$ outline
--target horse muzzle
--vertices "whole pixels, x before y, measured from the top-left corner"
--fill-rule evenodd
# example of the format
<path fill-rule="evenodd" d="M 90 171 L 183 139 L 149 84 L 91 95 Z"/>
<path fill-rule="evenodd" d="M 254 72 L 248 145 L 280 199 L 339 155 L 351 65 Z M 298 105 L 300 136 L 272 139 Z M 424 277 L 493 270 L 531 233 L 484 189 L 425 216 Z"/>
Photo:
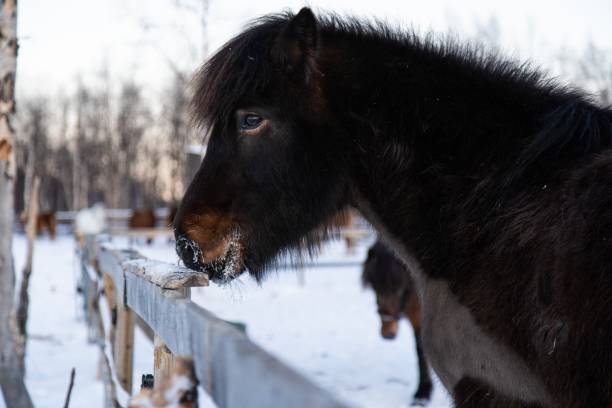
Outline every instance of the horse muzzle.
<path fill-rule="evenodd" d="M 240 275 L 245 270 L 242 256 L 242 252 L 238 233 L 235 233 L 223 241 L 222 245 L 224 245 L 219 255 L 212 259 L 207 259 L 199 244 L 184 234 L 177 234 L 176 241 L 176 251 L 179 257 L 188 268 L 208 274 L 210 280 L 216 283 L 221 284 L 227 283 Z"/>
<path fill-rule="evenodd" d="M 381 326 L 381 335 L 384 339 L 391 340 L 396 338 L 399 329 L 398 320 L 389 320 L 387 321 L 383 320 Z"/>

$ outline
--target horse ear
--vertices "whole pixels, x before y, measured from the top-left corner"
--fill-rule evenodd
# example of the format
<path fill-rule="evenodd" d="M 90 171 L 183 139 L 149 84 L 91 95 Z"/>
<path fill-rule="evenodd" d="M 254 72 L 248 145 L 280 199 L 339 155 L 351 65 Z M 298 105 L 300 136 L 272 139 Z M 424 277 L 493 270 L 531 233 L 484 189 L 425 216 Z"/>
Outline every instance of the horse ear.
<path fill-rule="evenodd" d="M 286 25 L 281 32 L 279 40 L 277 44 L 277 56 L 281 64 L 289 73 L 294 74 L 304 73 L 304 79 L 309 79 L 315 67 L 315 58 L 317 53 L 318 41 L 318 31 L 316 18 L 310 8 L 304 7 Z"/>

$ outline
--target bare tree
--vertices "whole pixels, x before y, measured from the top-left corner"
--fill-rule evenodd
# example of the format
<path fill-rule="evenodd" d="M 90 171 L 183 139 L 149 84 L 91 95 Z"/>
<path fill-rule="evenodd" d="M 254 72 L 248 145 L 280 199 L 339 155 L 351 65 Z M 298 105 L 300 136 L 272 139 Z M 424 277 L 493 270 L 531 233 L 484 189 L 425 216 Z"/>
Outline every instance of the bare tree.
<path fill-rule="evenodd" d="M 15 168 L 13 147 L 14 143 L 14 131 L 13 122 L 15 114 L 15 80 L 17 56 L 17 0 L 0 0 L 0 385 L 5 400 L 13 406 L 26 407 L 31 407 L 32 403 L 23 382 L 23 372 L 19 366 L 15 346 L 15 322 L 13 313 L 15 284 L 12 254 L 12 242 L 14 213 L 13 202 L 13 191 Z"/>
<path fill-rule="evenodd" d="M 118 110 L 116 124 L 116 131 L 118 139 L 118 153 L 121 157 L 119 171 L 127 189 L 127 194 L 122 194 L 122 196 L 127 198 L 127 202 L 123 201 L 122 205 L 133 208 L 139 205 L 138 187 L 134 177 L 134 167 L 142 139 L 151 121 L 151 116 L 148 108 L 144 103 L 140 88 L 135 84 L 131 82 L 127 82 L 123 84 L 118 103 Z M 151 171 L 156 171 L 156 169 L 151 169 Z"/>
<path fill-rule="evenodd" d="M 201 59 L 203 60 L 208 54 L 209 49 L 208 36 L 208 16 L 210 0 L 174 0 L 175 6 L 188 11 L 198 16 L 201 29 Z"/>
<path fill-rule="evenodd" d="M 28 201 L 31 194 L 32 183 L 35 176 L 42 176 L 48 174 L 47 169 L 48 160 L 46 160 L 49 149 L 48 142 L 48 130 L 49 124 L 47 108 L 48 104 L 46 99 L 42 98 L 36 98 L 23 103 L 22 128 L 22 145 L 25 149 L 24 155 L 25 173 L 24 202 L 27 209 L 29 205 Z"/>
<path fill-rule="evenodd" d="M 483 45 L 485 49 L 491 52 L 497 53 L 500 51 L 501 41 L 501 32 L 498 20 L 495 16 L 491 16 L 485 21 L 476 21 L 475 26 L 475 32 L 474 37 L 477 43 Z"/>
<path fill-rule="evenodd" d="M 562 76 L 567 80 L 582 87 L 586 90 L 594 95 L 602 105 L 607 106 L 612 105 L 612 50 L 600 48 L 592 42 L 588 42 L 582 53 L 576 53 L 566 48 L 561 49 L 557 54 L 556 63 L 556 68 Z"/>
<path fill-rule="evenodd" d="M 192 139 L 192 133 L 189 121 L 189 97 L 187 93 L 187 85 L 183 76 L 176 74 L 174 79 L 166 94 L 163 112 L 163 120 L 165 124 L 164 128 L 167 134 L 166 138 L 168 159 L 170 167 L 171 193 L 172 200 L 176 202 L 182 195 L 184 187 L 186 162 L 187 157 L 186 152 L 188 146 Z"/>
<path fill-rule="evenodd" d="M 599 49 L 593 42 L 589 42 L 585 50 L 582 58 L 578 61 L 579 75 L 583 80 L 588 89 L 596 94 L 603 105 L 607 106 L 612 104 L 612 50 Z"/>
<path fill-rule="evenodd" d="M 117 169 L 108 168 L 108 157 L 112 154 L 107 151 L 116 147 L 110 139 L 112 134 L 110 127 L 108 106 L 106 94 L 95 92 L 80 84 L 75 97 L 75 121 L 73 155 L 74 153 L 73 168 L 73 208 L 78 209 L 86 207 L 95 202 L 105 200 L 105 194 L 117 179 L 112 178 Z"/>
<path fill-rule="evenodd" d="M 58 117 L 59 123 L 57 137 L 57 146 L 53 152 L 53 158 L 50 162 L 51 168 L 59 181 L 63 195 L 62 205 L 56 209 L 67 210 L 73 201 L 72 171 L 73 163 L 73 157 L 70 149 L 68 136 L 70 127 L 69 123 L 70 107 L 70 100 L 62 95 L 57 98 L 57 105 L 59 108 Z"/>

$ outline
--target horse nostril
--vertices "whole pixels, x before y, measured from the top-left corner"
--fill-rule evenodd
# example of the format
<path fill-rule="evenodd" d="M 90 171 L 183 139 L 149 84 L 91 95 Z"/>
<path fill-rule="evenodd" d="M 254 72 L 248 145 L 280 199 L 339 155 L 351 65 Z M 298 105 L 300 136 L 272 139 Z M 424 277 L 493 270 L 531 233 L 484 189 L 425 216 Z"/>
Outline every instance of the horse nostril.
<path fill-rule="evenodd" d="M 395 339 L 397 333 L 395 332 L 387 331 L 383 331 L 381 334 L 384 339 L 390 340 Z"/>
<path fill-rule="evenodd" d="M 187 237 L 187 236 L 183 234 L 178 236 L 176 240 L 176 250 L 178 255 L 183 261 L 186 266 L 191 269 L 197 270 L 201 270 L 201 266 L 202 252 L 200 248 L 197 243 Z"/>

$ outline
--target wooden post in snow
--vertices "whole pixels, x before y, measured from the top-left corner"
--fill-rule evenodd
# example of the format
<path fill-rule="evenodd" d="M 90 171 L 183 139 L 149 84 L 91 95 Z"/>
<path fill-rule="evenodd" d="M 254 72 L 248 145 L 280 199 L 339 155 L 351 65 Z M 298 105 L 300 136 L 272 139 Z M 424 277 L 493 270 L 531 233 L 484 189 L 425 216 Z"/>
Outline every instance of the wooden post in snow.
<path fill-rule="evenodd" d="M 112 318 L 110 330 L 110 339 L 113 359 L 117 377 L 121 386 L 128 394 L 132 394 L 133 363 L 134 347 L 135 316 L 128 306 L 124 304 L 123 293 L 118 293 L 111 276 L 103 272 L 104 291 Z"/>
<path fill-rule="evenodd" d="M 0 0 L 0 385 L 4 399 L 9 406 L 31 407 L 32 403 L 23 382 L 23 372 L 19 367 L 18 359 L 16 355 L 15 342 L 16 327 L 13 314 L 14 300 L 14 269 L 12 257 L 12 244 L 14 215 L 13 198 L 15 167 L 13 147 L 14 141 L 14 129 L 13 122 L 15 114 L 15 83 L 17 52 L 17 0 Z"/>
<path fill-rule="evenodd" d="M 118 301 L 116 307 L 116 319 L 114 331 L 115 337 L 113 355 L 118 378 L 122 387 L 128 394 L 132 393 L 133 362 L 134 348 L 134 338 L 135 324 L 134 313 L 122 301 Z"/>
<path fill-rule="evenodd" d="M 25 265 L 23 269 L 19 295 L 19 301 L 16 314 L 18 331 L 17 352 L 22 370 L 25 366 L 25 359 L 27 339 L 27 326 L 29 302 L 29 283 L 32 270 L 34 243 L 36 237 L 37 231 L 38 203 L 38 196 L 40 185 L 40 177 L 35 177 L 33 182 L 29 199 L 29 206 L 27 214 L 27 224 L 26 228 L 27 236 L 27 248 Z"/>
<path fill-rule="evenodd" d="M 167 346 L 158 334 L 154 334 L 154 377 L 156 384 L 160 379 L 169 377 L 174 368 L 174 356 Z"/>

